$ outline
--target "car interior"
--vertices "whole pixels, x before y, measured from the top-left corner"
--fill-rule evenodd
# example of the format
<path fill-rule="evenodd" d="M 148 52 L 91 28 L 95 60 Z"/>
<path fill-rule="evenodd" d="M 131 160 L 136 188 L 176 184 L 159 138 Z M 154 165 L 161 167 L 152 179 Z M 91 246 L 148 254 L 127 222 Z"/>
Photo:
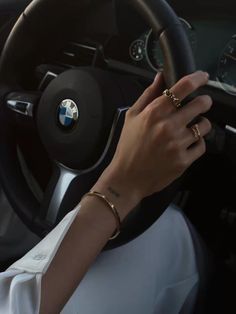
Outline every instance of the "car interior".
<path fill-rule="evenodd" d="M 165 190 L 144 200 L 125 221 L 120 236 L 105 247 L 107 249 L 119 246 L 135 238 L 152 225 L 172 201 L 180 207 L 199 233 L 206 249 L 208 268 L 202 275 L 202 285 L 195 313 L 236 313 L 234 296 L 236 277 L 236 202 L 235 198 L 236 172 L 236 25 L 234 0 L 170 0 L 166 1 L 88 0 L 79 1 L 51 0 L 34 1 L 32 6 L 30 0 L 0 0 L 0 153 L 0 268 L 2 272 L 37 243 L 74 207 L 94 183 L 113 156 L 127 110 L 153 80 L 157 72 L 164 71 L 167 86 L 173 85 L 179 78 L 196 70 L 204 70 L 210 74 L 209 84 L 199 90 L 197 94 L 209 94 L 215 103 L 206 115 L 213 124 L 213 129 L 207 138 L 207 153 L 199 160 L 178 180 Z M 62 100 L 73 99 L 79 104 L 78 126 L 69 126 L 61 120 L 58 105 Z M 147 207 L 153 208 L 147 214 Z"/>

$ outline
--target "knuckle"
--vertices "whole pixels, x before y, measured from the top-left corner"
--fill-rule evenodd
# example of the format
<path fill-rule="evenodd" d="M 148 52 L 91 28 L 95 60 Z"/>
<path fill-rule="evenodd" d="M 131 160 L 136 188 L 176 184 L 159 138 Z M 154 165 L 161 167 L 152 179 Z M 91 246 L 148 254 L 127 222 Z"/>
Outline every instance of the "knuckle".
<path fill-rule="evenodd" d="M 127 117 L 125 118 L 128 118 L 132 116 L 133 116 L 135 110 L 134 107 L 130 107 L 126 112 L 125 116 Z"/>
<path fill-rule="evenodd" d="M 152 122 L 152 121 L 156 120 L 155 117 L 155 107 L 153 103 L 149 104 L 144 110 L 144 120 L 148 122 Z"/>
<path fill-rule="evenodd" d="M 207 133 L 211 131 L 212 127 L 212 125 L 210 121 L 206 118 L 203 118 L 204 124 L 205 124 L 205 128 Z"/>
<path fill-rule="evenodd" d="M 191 91 L 197 89 L 198 86 L 197 85 L 194 79 L 191 75 L 187 76 L 183 79 L 183 84 L 185 89 L 189 91 L 189 90 Z"/>
<path fill-rule="evenodd" d="M 201 104 L 203 108 L 204 112 L 208 111 L 211 107 L 213 103 L 212 98 L 210 96 L 206 95 L 201 95 L 203 96 L 199 96 L 199 101 Z"/>
<path fill-rule="evenodd" d="M 143 93 L 144 98 L 145 97 L 149 97 L 153 90 L 152 85 L 148 87 L 147 87 L 145 91 Z"/>
<path fill-rule="evenodd" d="M 160 122 L 158 127 L 159 129 L 159 133 L 163 136 L 168 137 L 168 138 L 173 136 L 174 132 L 173 131 L 173 127 L 169 121 L 165 121 L 161 123 Z"/>
<path fill-rule="evenodd" d="M 150 104 L 146 106 L 145 110 L 145 114 L 148 116 L 152 116 L 154 109 L 152 105 L 153 104 Z"/>
<path fill-rule="evenodd" d="M 177 141 L 170 141 L 169 146 L 169 150 L 171 154 L 175 154 L 175 156 L 177 156 L 181 155 L 181 148 L 182 148 L 179 142 Z"/>
<path fill-rule="evenodd" d="M 133 106 L 128 109 L 125 114 L 125 120 L 130 120 L 134 118 L 136 115 L 137 117 L 138 111 L 138 106 L 133 105 Z"/>

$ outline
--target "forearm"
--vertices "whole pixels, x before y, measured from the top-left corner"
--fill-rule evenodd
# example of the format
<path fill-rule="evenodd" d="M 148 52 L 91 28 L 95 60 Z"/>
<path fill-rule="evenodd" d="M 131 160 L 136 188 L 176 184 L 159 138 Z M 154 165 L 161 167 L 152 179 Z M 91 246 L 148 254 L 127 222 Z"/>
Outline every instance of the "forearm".
<path fill-rule="evenodd" d="M 117 208 L 120 213 L 121 220 L 145 197 L 162 190 L 183 174 L 190 165 L 203 155 L 206 149 L 204 139 L 194 133 L 188 126 L 195 118 L 210 109 L 212 101 L 208 96 L 196 98 L 180 111 L 169 97 L 164 95 L 160 96 L 161 90 L 158 86 L 158 78 L 144 93 L 136 103 L 127 111 L 125 122 L 113 161 L 103 174 L 93 189 L 106 195 Z M 63 241 L 43 279 L 42 284 L 41 313 L 59 313 L 79 283 L 94 260 L 113 233 L 116 228 L 116 221 L 106 205 L 100 199 L 87 197 L 82 202 L 81 210 Z M 209 78 L 208 74 L 201 72 L 197 72 L 180 80 L 171 90 L 172 95 L 179 95 L 180 102 L 193 92 L 199 87 L 206 84 Z M 194 127 L 204 136 L 211 130 L 210 122 L 206 119 Z"/>
<path fill-rule="evenodd" d="M 59 313 L 62 309 L 80 282 L 90 266 L 101 251 L 109 239 L 116 229 L 116 221 L 112 213 L 104 202 L 94 197 L 85 197 L 81 203 L 81 209 L 69 230 L 62 242 L 60 247 L 49 268 L 42 280 L 40 313 Z M 111 201 L 115 204 L 120 214 L 122 221 L 135 204 L 135 197 L 126 196 L 127 191 L 123 191 L 123 187 L 119 186 L 118 190 L 113 186 L 117 184 L 110 180 L 101 180 L 95 185 L 94 189 L 107 195 Z"/>

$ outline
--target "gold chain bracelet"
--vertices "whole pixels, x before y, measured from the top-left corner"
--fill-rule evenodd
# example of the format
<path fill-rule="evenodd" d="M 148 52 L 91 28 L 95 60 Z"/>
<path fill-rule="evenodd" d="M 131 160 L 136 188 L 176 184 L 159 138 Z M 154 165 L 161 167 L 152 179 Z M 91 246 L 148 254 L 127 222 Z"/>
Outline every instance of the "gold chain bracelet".
<path fill-rule="evenodd" d="M 110 202 L 108 198 L 104 195 L 98 192 L 94 191 L 90 191 L 83 196 L 81 200 L 86 197 L 89 196 L 91 197 L 92 196 L 96 197 L 102 200 L 109 208 L 112 212 L 116 220 L 116 225 L 117 227 L 115 232 L 113 236 L 109 238 L 111 239 L 110 240 L 117 238 L 120 233 L 121 225 L 121 221 L 120 216 L 116 208 L 112 202 Z"/>

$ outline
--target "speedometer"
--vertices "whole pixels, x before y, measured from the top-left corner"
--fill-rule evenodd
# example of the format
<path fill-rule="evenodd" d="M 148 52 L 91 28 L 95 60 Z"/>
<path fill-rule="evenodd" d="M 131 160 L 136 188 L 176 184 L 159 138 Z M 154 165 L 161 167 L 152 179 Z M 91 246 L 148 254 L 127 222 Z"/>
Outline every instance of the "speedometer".
<path fill-rule="evenodd" d="M 164 60 L 161 48 L 159 42 L 158 38 L 155 35 L 152 30 L 150 30 L 147 36 L 146 45 L 146 55 L 148 63 L 151 68 L 156 71 L 157 70 L 163 68 L 163 66 Z M 182 23 L 187 35 L 193 50 L 194 51 L 196 47 L 197 41 L 195 31 L 193 27 L 189 22 L 182 18 L 179 18 Z"/>
<path fill-rule="evenodd" d="M 135 61 L 140 61 L 144 58 L 145 52 L 145 44 L 143 40 L 139 39 L 131 43 L 129 51 L 130 55 L 131 58 Z"/>
<path fill-rule="evenodd" d="M 220 57 L 219 61 L 217 77 L 222 86 L 225 90 L 227 92 L 233 95 L 236 95 L 236 35 L 234 35 L 230 41 L 228 43 L 224 49 Z"/>

